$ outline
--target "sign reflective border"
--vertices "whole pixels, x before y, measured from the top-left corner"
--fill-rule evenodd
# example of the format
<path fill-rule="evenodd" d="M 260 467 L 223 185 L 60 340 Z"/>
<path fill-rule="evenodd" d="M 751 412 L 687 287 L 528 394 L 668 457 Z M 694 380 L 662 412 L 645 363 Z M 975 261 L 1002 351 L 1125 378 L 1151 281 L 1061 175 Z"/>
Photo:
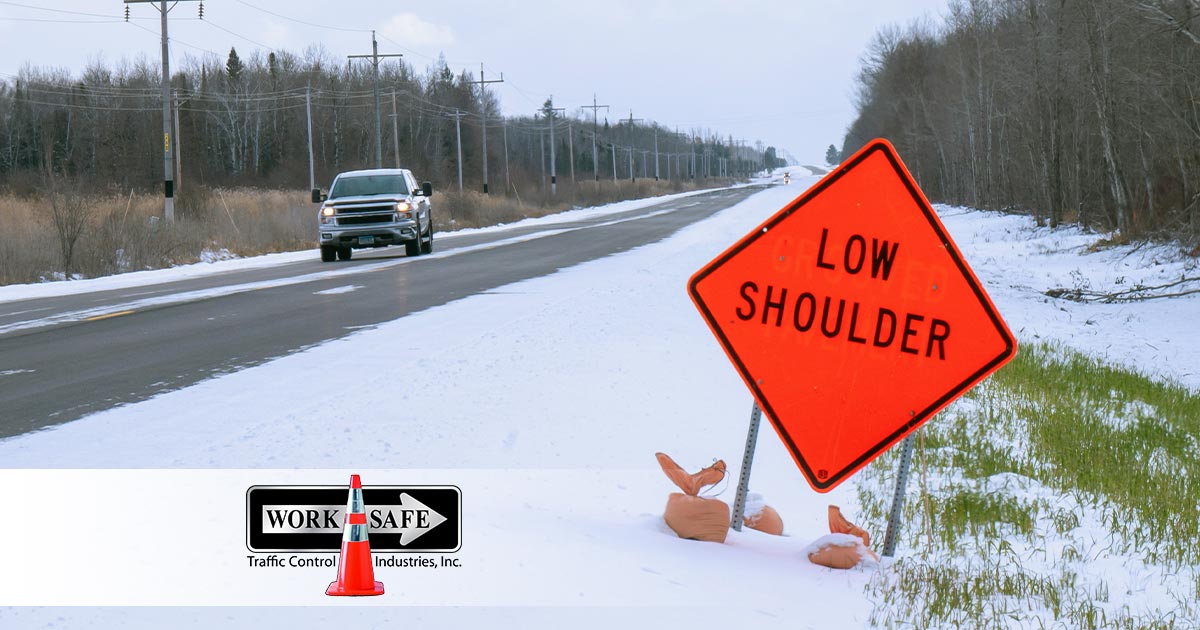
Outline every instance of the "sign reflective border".
<path fill-rule="evenodd" d="M 832 489 L 1013 357 L 1017 348 L 1015 339 L 890 143 L 875 139 L 823 179 L 696 273 L 689 282 L 690 296 L 812 487 L 821 493 Z"/>

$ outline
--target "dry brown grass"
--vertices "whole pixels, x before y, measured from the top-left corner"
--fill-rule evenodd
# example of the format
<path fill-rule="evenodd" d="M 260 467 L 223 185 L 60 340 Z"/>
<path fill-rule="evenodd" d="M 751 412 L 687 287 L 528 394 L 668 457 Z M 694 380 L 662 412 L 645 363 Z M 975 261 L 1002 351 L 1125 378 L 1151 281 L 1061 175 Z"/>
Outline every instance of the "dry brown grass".
<path fill-rule="evenodd" d="M 194 190 L 177 200 L 175 224 L 162 222 L 162 197 L 147 194 L 95 197 L 91 221 L 77 245 L 72 267 L 75 277 L 90 277 L 197 262 L 208 253 L 227 252 L 242 256 L 312 247 L 315 210 L 302 191 L 218 190 Z M 35 282 L 62 278 L 64 266 L 48 202 L 43 198 L 5 197 L 0 197 L 0 284 Z"/>
<path fill-rule="evenodd" d="M 183 189 L 176 203 L 176 223 L 168 224 L 160 219 L 163 211 L 161 196 L 146 193 L 93 195 L 89 225 L 77 243 L 71 267 L 74 277 L 91 277 L 198 262 L 208 254 L 246 256 L 316 247 L 315 207 L 305 191 L 241 189 L 211 189 L 194 186 Z M 691 183 L 644 180 L 635 183 L 604 181 L 560 184 L 556 197 L 547 192 L 517 190 L 513 195 L 435 192 L 433 200 L 438 230 L 487 226 L 555 213 L 569 208 L 591 206 L 627 199 L 642 198 L 699 188 Z M 49 203 L 44 197 L 0 196 L 0 285 L 62 279 L 64 268 Z M 720 185 L 714 179 L 705 186 Z"/>

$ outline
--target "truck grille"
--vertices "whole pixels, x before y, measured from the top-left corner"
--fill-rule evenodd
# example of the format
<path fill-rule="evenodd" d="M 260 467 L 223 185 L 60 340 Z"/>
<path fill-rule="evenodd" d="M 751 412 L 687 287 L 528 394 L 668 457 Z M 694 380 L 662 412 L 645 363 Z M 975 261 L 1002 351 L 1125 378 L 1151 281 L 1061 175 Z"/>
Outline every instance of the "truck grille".
<path fill-rule="evenodd" d="M 338 226 L 390 223 L 393 221 L 393 216 L 390 212 L 389 214 L 351 215 L 352 216 L 338 215 L 337 222 Z"/>
<path fill-rule="evenodd" d="M 396 203 L 388 203 L 386 204 L 350 205 L 341 205 L 337 206 L 337 212 L 339 215 L 346 214 L 372 213 L 391 212 L 395 210 Z"/>

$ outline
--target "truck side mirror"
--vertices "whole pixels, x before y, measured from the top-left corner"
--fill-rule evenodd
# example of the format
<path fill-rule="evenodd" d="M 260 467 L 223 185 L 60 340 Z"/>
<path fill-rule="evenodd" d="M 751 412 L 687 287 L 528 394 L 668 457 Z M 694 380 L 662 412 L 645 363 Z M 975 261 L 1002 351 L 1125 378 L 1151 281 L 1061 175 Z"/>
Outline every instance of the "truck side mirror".
<path fill-rule="evenodd" d="M 327 196 L 318 188 L 314 188 L 311 192 L 311 199 L 312 203 L 320 203 L 326 200 Z"/>
<path fill-rule="evenodd" d="M 422 192 L 424 196 L 429 197 L 432 195 L 432 185 L 430 181 L 425 181 L 422 185 Z"/>

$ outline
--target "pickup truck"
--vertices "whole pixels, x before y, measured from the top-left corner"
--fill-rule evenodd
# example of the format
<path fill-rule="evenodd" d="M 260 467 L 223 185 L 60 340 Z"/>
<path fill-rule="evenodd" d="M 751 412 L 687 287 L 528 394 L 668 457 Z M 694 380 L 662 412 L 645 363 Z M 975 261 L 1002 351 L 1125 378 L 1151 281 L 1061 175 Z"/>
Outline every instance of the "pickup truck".
<path fill-rule="evenodd" d="M 318 213 L 319 241 L 322 261 L 351 260 L 352 249 L 385 247 L 404 243 L 407 257 L 431 253 L 433 249 L 433 222 L 430 204 L 432 185 L 425 181 L 419 188 L 411 171 L 404 169 L 374 169 L 343 172 L 336 176 L 327 195 L 319 189 L 312 189 L 312 202 L 321 204 Z"/>

